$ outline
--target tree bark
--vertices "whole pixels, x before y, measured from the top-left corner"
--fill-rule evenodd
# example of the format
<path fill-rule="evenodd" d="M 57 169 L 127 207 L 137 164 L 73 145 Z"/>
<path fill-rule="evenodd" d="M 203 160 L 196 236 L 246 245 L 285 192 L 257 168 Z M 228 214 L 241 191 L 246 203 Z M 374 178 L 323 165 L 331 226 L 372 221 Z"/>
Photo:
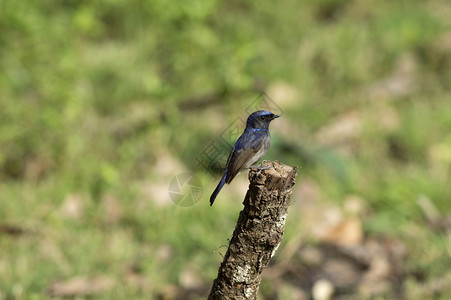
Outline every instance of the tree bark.
<path fill-rule="evenodd" d="M 287 214 L 287 209 L 290 203 L 291 189 L 294 184 L 297 173 L 297 168 L 288 166 L 277 162 L 264 161 L 261 166 L 268 169 L 253 170 L 249 172 L 250 185 L 244 200 L 244 208 L 241 212 L 226 254 L 219 269 L 217 278 L 215 279 L 208 299 L 212 300 L 223 299 L 256 299 L 261 279 L 261 273 L 275 253 L 281 242 L 283 236 Z"/>

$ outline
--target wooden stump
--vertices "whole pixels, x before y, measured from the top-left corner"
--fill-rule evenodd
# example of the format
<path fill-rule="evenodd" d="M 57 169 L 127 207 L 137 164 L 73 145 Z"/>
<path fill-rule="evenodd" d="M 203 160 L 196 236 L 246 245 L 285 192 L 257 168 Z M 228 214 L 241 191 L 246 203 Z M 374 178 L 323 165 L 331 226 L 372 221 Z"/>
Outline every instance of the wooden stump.
<path fill-rule="evenodd" d="M 290 203 L 291 189 L 294 184 L 297 173 L 297 168 L 288 166 L 277 162 L 264 161 L 261 166 L 268 169 L 254 170 L 249 171 L 250 185 L 244 200 L 244 208 L 241 212 L 226 254 L 215 279 L 208 299 L 212 300 L 223 299 L 256 299 L 261 279 L 261 273 L 275 253 L 282 240 L 287 216 L 287 210 Z"/>

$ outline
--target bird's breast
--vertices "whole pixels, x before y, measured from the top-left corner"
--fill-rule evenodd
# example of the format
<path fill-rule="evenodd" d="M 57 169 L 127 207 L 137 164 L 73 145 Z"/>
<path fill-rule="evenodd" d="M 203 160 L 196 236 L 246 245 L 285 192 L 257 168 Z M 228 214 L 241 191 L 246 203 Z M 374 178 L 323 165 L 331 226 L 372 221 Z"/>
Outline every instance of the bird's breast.
<path fill-rule="evenodd" d="M 246 163 L 246 168 L 250 167 L 251 166 L 262 158 L 266 153 L 269 148 L 270 144 L 270 139 L 265 139 L 262 146 L 260 148 L 255 154 L 252 159 L 251 158 L 247 164 Z"/>

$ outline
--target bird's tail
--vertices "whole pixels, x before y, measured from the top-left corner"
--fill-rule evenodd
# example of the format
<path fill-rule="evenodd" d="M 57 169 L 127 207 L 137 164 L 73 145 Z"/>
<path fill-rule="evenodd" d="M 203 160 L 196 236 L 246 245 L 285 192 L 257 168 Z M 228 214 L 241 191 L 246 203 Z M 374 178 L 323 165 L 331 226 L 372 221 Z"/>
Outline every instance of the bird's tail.
<path fill-rule="evenodd" d="M 226 170 L 221 180 L 218 184 L 218 185 L 212 194 L 210 198 L 210 206 L 212 206 L 215 200 L 215 199 L 220 191 L 224 185 L 226 180 L 227 172 L 227 170 Z"/>

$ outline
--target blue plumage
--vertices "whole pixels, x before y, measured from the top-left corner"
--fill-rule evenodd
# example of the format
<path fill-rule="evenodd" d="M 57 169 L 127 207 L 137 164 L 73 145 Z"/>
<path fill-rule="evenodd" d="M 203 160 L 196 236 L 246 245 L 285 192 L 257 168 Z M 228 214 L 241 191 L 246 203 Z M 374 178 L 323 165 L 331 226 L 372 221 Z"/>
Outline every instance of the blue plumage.
<path fill-rule="evenodd" d="M 224 174 L 218 185 L 210 197 L 210 206 L 214 203 L 215 199 L 219 192 L 226 183 L 228 184 L 244 169 L 248 168 L 253 164 L 262 158 L 270 146 L 270 140 L 269 125 L 272 120 L 280 116 L 267 111 L 261 110 L 253 113 L 248 117 L 245 130 L 235 143 L 233 148 L 228 158 Z"/>

